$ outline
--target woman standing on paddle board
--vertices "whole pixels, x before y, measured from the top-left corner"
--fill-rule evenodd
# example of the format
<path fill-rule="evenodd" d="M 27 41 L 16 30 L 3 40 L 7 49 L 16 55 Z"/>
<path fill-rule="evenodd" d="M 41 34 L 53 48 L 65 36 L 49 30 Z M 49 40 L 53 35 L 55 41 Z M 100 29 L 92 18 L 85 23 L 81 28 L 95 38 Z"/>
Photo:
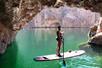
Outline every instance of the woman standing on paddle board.
<path fill-rule="evenodd" d="M 56 27 L 58 28 L 57 33 L 56 31 L 57 36 L 56 41 L 57 39 L 57 46 L 56 53 L 57 51 L 56 55 L 60 57 L 62 57 L 60 54 L 60 49 L 62 44 L 62 40 L 63 36 L 62 38 L 61 26 Z"/>

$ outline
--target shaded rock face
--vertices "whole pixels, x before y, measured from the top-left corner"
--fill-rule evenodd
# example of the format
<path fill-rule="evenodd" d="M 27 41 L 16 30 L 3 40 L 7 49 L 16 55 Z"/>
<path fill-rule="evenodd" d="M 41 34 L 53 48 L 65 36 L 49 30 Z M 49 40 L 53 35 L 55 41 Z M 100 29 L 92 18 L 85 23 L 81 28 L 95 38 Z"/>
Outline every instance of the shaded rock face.
<path fill-rule="evenodd" d="M 95 45 L 102 45 L 102 32 L 100 33 L 99 33 L 92 37 L 89 41 L 90 44 Z"/>
<path fill-rule="evenodd" d="M 7 46 L 9 45 L 11 41 L 13 41 L 14 36 L 14 32 L 12 31 L 13 25 L 13 21 L 12 23 L 14 15 L 13 12 L 13 8 L 18 6 L 19 2 L 19 0 L 0 0 L 0 54 L 3 54 L 6 50 Z"/>
<path fill-rule="evenodd" d="M 59 24 L 63 27 L 90 27 L 90 26 L 95 24 L 99 18 L 100 16 L 100 14 L 93 12 L 89 11 L 91 10 L 86 10 L 82 8 L 71 7 L 63 6 L 64 7 L 56 8 L 50 8 L 46 7 L 32 19 L 29 23 L 30 27 L 56 27 L 57 24 Z"/>
<path fill-rule="evenodd" d="M 102 9 L 99 8 L 102 8 L 102 1 L 97 3 L 95 4 L 97 5 L 94 5 L 93 9 L 94 7 L 93 11 L 98 12 L 101 14 L 102 17 Z"/>
<path fill-rule="evenodd" d="M 0 25 L 0 54 L 2 54 L 6 51 L 7 45 L 9 45 L 12 40 L 13 42 L 13 32 L 12 31 L 1 24 Z"/>

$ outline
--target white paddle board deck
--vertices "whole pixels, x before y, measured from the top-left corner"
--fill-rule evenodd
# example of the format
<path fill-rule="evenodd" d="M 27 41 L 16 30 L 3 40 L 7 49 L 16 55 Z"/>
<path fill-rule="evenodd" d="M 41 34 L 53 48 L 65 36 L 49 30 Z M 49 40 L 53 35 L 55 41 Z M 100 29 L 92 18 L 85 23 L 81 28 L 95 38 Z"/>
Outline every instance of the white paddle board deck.
<path fill-rule="evenodd" d="M 55 54 L 48 55 L 38 56 L 33 59 L 36 61 L 45 61 L 58 60 L 63 58 L 63 53 L 61 53 L 62 57 L 59 57 Z M 75 50 L 77 51 L 73 51 L 69 52 L 71 51 L 64 52 L 64 58 L 69 58 L 81 55 L 85 53 L 85 51 L 83 50 Z"/>

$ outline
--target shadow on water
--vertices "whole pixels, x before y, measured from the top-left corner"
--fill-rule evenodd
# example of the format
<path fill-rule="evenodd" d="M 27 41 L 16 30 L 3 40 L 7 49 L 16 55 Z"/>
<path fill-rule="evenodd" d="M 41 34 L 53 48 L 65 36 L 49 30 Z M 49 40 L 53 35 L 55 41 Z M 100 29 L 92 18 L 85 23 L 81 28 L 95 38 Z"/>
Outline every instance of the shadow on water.
<path fill-rule="evenodd" d="M 87 44 L 83 44 L 79 46 L 80 49 L 85 50 L 87 54 L 96 55 L 102 56 L 102 46 L 93 44 L 91 44 L 85 43 Z"/>
<path fill-rule="evenodd" d="M 15 68 L 16 64 L 17 50 L 18 52 L 17 44 L 15 40 L 14 42 L 10 44 L 11 46 L 10 45 L 6 51 L 6 53 L 0 56 L 0 68 Z M 11 58 L 12 58 L 12 59 L 11 60 Z"/>

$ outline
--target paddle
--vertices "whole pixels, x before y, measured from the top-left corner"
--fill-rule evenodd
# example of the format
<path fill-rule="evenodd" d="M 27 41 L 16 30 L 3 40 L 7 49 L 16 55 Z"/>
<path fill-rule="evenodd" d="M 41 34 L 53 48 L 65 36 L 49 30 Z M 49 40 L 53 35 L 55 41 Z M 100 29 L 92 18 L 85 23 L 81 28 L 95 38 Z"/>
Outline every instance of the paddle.
<path fill-rule="evenodd" d="M 64 37 L 62 41 L 63 45 L 63 65 L 66 66 L 66 64 L 64 58 Z"/>

